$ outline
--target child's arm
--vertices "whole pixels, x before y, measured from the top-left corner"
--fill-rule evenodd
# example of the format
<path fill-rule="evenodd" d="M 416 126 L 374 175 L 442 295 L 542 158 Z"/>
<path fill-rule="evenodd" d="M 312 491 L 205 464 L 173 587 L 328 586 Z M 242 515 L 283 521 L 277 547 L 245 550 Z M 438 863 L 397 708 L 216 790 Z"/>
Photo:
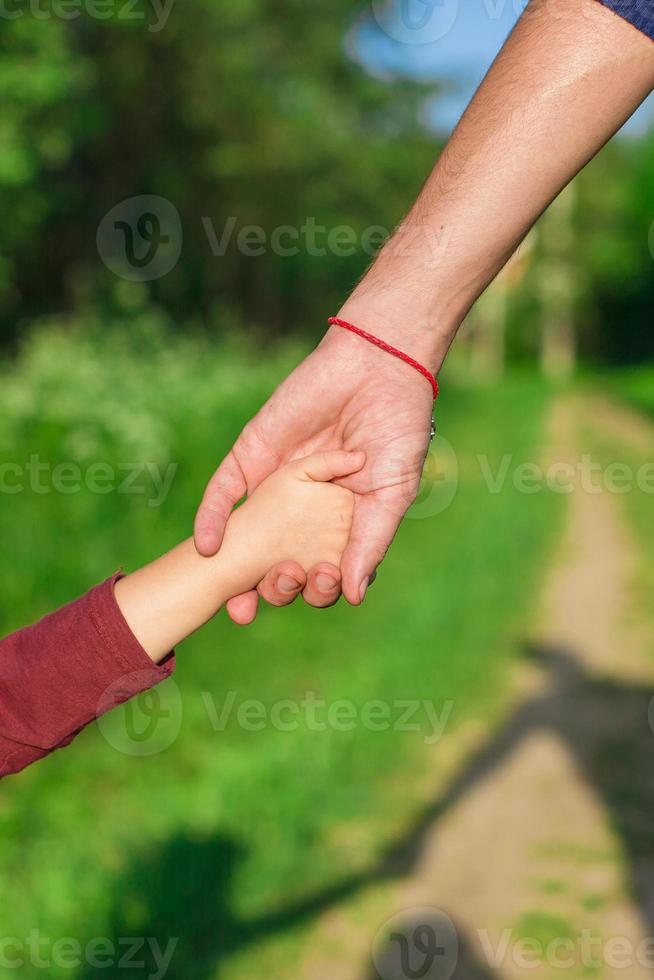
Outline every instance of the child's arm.
<path fill-rule="evenodd" d="M 231 595 L 252 587 L 272 564 L 291 558 L 307 568 L 323 559 L 338 565 L 351 528 L 353 494 L 327 481 L 360 469 L 364 455 L 333 451 L 285 465 L 262 484 L 231 517 L 222 548 L 214 558 L 199 558 L 190 540 L 139 571 L 120 580 L 111 579 L 64 608 L 0 641 L 0 776 L 19 771 L 55 749 L 67 745 L 84 726 L 104 712 L 160 682 L 171 673 L 175 662 L 168 654 L 174 645 L 209 619 Z"/>

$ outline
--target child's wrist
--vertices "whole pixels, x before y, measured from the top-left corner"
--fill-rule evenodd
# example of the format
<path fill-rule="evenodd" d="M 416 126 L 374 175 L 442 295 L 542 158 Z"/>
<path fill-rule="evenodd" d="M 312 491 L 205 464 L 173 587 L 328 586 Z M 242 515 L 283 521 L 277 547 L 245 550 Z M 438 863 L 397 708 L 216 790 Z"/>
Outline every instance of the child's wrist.
<path fill-rule="evenodd" d="M 265 546 L 265 535 L 261 533 L 257 534 L 247 519 L 247 504 L 232 513 L 227 525 L 221 547 L 216 557 L 216 573 L 231 591 L 228 597 L 241 594 L 254 588 L 277 560 Z"/>
<path fill-rule="evenodd" d="M 243 549 L 238 549 L 238 539 L 230 535 L 224 542 L 216 556 L 205 560 L 211 563 L 211 589 L 213 594 L 220 598 L 220 606 L 224 605 L 228 599 L 248 591 L 255 587 L 267 570 L 259 568 L 260 562 L 243 553 Z"/>

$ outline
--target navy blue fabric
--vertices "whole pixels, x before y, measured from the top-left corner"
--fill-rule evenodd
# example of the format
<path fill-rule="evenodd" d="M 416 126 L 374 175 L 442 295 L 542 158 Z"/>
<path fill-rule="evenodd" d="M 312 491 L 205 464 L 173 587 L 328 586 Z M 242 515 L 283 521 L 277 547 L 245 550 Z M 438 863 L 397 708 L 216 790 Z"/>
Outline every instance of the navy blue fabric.
<path fill-rule="evenodd" d="M 623 17 L 641 31 L 654 40 L 654 0 L 600 0 L 604 5 Z"/>

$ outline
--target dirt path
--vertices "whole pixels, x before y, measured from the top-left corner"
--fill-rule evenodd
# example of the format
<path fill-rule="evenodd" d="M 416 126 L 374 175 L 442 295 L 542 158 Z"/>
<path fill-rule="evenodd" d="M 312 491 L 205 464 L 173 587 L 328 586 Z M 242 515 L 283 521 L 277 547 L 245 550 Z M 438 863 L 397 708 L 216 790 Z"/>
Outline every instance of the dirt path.
<path fill-rule="evenodd" d="M 609 493 L 590 493 L 578 486 L 570 497 L 566 537 L 544 592 L 540 623 L 530 640 L 532 659 L 516 679 L 520 693 L 510 716 L 442 792 L 433 816 L 417 837 L 399 882 L 374 888 L 364 898 L 325 917 L 312 954 L 301 975 L 314 980 L 450 980 L 576 977 L 640 980 L 653 974 L 654 944 L 642 945 L 654 932 L 654 839 L 649 822 L 654 810 L 654 737 L 649 725 L 648 707 L 654 688 L 654 668 L 646 653 L 645 623 L 651 611 L 635 609 L 634 577 L 641 555 L 622 517 L 619 498 Z M 598 423 L 616 443 L 642 453 L 652 450 L 654 429 L 606 401 L 562 400 L 552 415 L 548 459 L 575 463 L 582 454 L 581 433 Z"/>

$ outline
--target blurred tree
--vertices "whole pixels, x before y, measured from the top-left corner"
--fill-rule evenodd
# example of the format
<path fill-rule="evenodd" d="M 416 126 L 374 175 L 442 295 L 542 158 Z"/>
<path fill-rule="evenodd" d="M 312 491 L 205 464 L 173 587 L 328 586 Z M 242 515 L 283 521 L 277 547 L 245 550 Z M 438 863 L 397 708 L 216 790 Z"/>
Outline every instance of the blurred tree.
<path fill-rule="evenodd" d="M 275 330 L 304 323 L 309 314 L 321 329 L 324 317 L 370 261 L 361 235 L 370 224 L 389 229 L 399 220 L 436 156 L 435 140 L 418 122 L 422 87 L 402 80 L 390 85 L 369 75 L 347 55 L 344 39 L 358 8 L 347 0 L 308 5 L 297 0 L 190 0 L 173 8 L 162 30 L 148 31 L 153 19 L 151 4 L 140 1 L 135 10 L 143 19 L 97 18 L 82 10 L 76 19 L 22 17 L 4 21 L 0 42 L 0 90 L 4 92 L 0 130 L 0 202 L 6 217 L 0 232 L 0 312 L 5 335 L 15 329 L 19 318 L 95 304 L 111 309 L 124 295 L 98 256 L 94 237 L 103 215 L 121 200 L 142 194 L 158 194 L 170 200 L 180 213 L 184 234 L 183 257 L 171 273 L 147 285 L 145 297 L 164 304 L 172 315 L 208 320 L 225 311 Z M 246 225 L 261 226 L 266 239 L 262 254 L 247 255 L 237 241 L 238 232 Z M 279 226 L 291 226 L 275 246 L 269 238 Z M 213 253 L 226 236 L 225 255 Z M 380 230 L 369 235 L 378 246 Z"/>
<path fill-rule="evenodd" d="M 325 315 L 339 303 L 415 196 L 438 151 L 437 139 L 422 125 L 424 96 L 435 88 L 397 77 L 371 77 L 347 51 L 352 25 L 370 14 L 368 4 L 346 0 L 308 4 L 293 0 L 186 0 L 183 6 L 175 0 L 161 21 L 148 0 L 115 4 L 105 20 L 92 15 L 93 7 L 81 0 L 71 20 L 44 0 L 17 8 L 22 16 L 3 17 L 0 35 L 0 208 L 0 338 L 15 335 L 24 319 L 92 307 L 101 313 L 129 316 L 152 302 L 164 308 L 175 322 L 194 320 L 211 325 L 246 322 L 274 335 L 290 328 L 321 332 Z M 540 346 L 537 325 L 547 323 L 544 360 L 550 363 L 557 325 L 575 323 L 581 353 L 612 361 L 654 356 L 651 322 L 654 243 L 654 139 L 614 141 L 578 179 L 573 243 L 551 214 L 542 225 L 548 249 L 538 249 L 523 282 L 515 286 L 500 311 L 480 306 L 479 313 L 507 326 L 484 335 L 495 372 L 517 354 L 533 361 Z M 102 263 L 95 241 L 101 219 L 119 202 L 145 193 L 166 197 L 180 213 L 184 239 L 180 261 L 167 275 L 138 287 L 120 280 Z M 541 268 L 548 252 L 557 270 Z"/>
<path fill-rule="evenodd" d="M 515 292 L 519 290 L 532 261 L 537 238 L 536 234 L 533 230 L 521 244 L 495 279 L 480 298 L 470 314 L 471 328 L 471 359 L 470 366 L 474 375 L 488 382 L 498 382 L 504 373 L 507 359 L 507 332 L 510 316 L 511 302 Z"/>
<path fill-rule="evenodd" d="M 576 263 L 575 211 L 576 195 L 576 185 L 574 180 L 558 197 L 541 220 L 539 230 L 540 261 L 537 267 L 537 286 L 540 305 L 540 364 L 543 375 L 553 381 L 569 380 L 576 368 L 577 347 L 575 310 L 579 275 Z"/>
<path fill-rule="evenodd" d="M 651 311 L 654 304 L 654 237 L 652 231 L 654 212 L 654 135 L 645 138 L 613 141 L 578 178 L 577 235 L 576 262 L 583 272 L 580 314 L 582 351 L 595 359 L 610 363 L 634 361 L 654 357 L 654 334 L 651 328 Z"/>

